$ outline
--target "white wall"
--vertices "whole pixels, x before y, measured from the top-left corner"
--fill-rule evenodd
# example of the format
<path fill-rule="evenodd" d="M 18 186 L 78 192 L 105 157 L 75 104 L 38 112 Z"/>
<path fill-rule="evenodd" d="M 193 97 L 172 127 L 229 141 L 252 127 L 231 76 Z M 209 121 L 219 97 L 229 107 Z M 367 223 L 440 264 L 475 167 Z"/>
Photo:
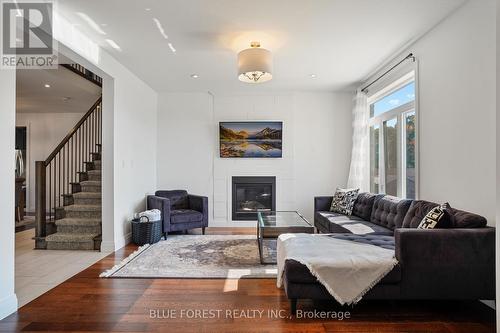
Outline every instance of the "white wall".
<path fill-rule="evenodd" d="M 420 160 L 420 198 L 437 202 L 449 202 L 450 206 L 484 215 L 492 226 L 495 222 L 495 132 L 495 54 L 495 0 L 475 1 L 471 0 L 395 58 L 399 60 L 411 51 L 418 59 L 418 69 Z"/>
<path fill-rule="evenodd" d="M 500 56 L 499 58 L 500 50 L 500 26 L 499 22 L 500 16 L 500 0 L 496 0 L 496 5 L 496 76 L 496 109 L 497 113 L 496 120 L 496 217 L 498 222 L 500 219 L 500 134 L 499 132 L 500 126 Z M 500 228 L 496 228 L 496 299 L 500 300 Z M 496 310 L 496 320 L 497 332 L 500 332 L 500 311 Z"/>
<path fill-rule="evenodd" d="M 257 176 L 270 175 L 277 177 L 277 210 L 298 210 L 312 221 L 313 197 L 319 195 L 332 194 L 337 186 L 345 186 L 350 158 L 351 136 L 351 94 L 317 93 L 236 94 L 216 94 L 213 98 L 210 94 L 200 93 L 166 93 L 160 95 L 158 119 L 158 160 L 157 169 L 159 189 L 170 189 L 177 188 L 186 189 L 193 193 L 209 196 L 210 226 L 240 226 L 251 225 L 255 223 L 231 222 L 231 176 L 253 175 Z M 220 159 L 218 149 L 218 121 L 236 121 L 239 120 L 283 120 L 283 159 Z"/>
<path fill-rule="evenodd" d="M 0 188 L 2 192 L 0 203 L 0 210 L 2 213 L 0 224 L 0 319 L 2 319 L 17 309 L 17 298 L 14 292 L 14 278 L 15 274 L 14 265 L 14 255 L 15 251 L 14 246 L 15 233 L 14 224 L 14 182 L 15 162 L 14 158 L 15 146 L 15 121 L 16 75 L 15 70 L 7 70 L 1 69 L 0 74 L 0 155 Z"/>
<path fill-rule="evenodd" d="M 44 161 L 48 156 L 83 116 L 85 112 L 79 113 L 50 113 L 39 112 L 35 113 L 16 113 L 16 126 L 23 126 L 27 127 L 27 155 L 28 165 L 26 165 L 27 185 L 27 203 L 26 210 L 30 212 L 35 212 L 35 161 Z"/>
<path fill-rule="evenodd" d="M 484 215 L 492 225 L 495 220 L 495 132 L 495 68 L 496 64 L 495 35 L 495 1 L 470 1 L 451 17 L 412 47 L 419 60 L 420 144 L 420 197 L 439 202 L 449 201 L 452 206 Z"/>

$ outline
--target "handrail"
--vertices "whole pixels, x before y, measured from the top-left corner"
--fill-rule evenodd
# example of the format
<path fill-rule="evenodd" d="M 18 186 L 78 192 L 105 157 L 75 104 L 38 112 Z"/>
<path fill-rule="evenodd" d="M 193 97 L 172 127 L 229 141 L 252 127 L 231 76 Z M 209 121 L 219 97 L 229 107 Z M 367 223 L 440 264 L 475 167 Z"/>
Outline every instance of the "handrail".
<path fill-rule="evenodd" d="M 100 87 L 102 87 L 102 78 L 100 77 L 96 74 L 82 66 L 78 64 L 62 64 L 61 66 L 69 70 L 87 80 L 91 82 Z"/>
<path fill-rule="evenodd" d="M 97 107 L 102 101 L 102 95 L 92 106 L 80 120 L 59 144 L 48 157 L 45 161 L 45 164 L 47 167 L 54 158 L 62 149 L 71 138 L 78 130 L 81 126 L 88 118 Z"/>
<path fill-rule="evenodd" d="M 102 146 L 102 95 L 97 100 L 50 154 L 46 160 L 35 161 L 35 205 L 36 209 L 35 220 L 35 248 L 40 249 L 46 248 L 45 237 L 56 232 L 54 220 L 62 218 L 60 207 L 71 204 L 73 194 L 81 191 L 81 182 L 89 179 L 88 172 L 94 168 L 94 161 L 100 158 Z"/>

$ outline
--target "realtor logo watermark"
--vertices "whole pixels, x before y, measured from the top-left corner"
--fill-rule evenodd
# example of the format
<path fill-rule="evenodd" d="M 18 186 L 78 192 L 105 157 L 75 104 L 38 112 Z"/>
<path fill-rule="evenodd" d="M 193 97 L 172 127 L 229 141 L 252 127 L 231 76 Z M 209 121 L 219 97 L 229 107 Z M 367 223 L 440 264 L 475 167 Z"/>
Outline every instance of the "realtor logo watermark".
<path fill-rule="evenodd" d="M 53 39 L 53 15 L 54 3 L 50 1 L 39 2 L 33 1 L 21 1 L 3 1 L 1 7 L 2 27 L 1 42 L 1 57 L 0 68 L 35 69 L 57 69 L 57 44 Z"/>

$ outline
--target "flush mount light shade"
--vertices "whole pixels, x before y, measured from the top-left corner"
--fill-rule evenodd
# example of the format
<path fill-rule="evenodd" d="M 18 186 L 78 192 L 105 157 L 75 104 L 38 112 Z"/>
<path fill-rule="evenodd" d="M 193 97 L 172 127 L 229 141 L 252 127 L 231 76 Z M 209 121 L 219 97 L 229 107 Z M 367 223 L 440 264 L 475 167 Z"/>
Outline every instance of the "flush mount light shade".
<path fill-rule="evenodd" d="M 271 52 L 260 47 L 260 43 L 252 41 L 251 48 L 241 51 L 238 55 L 238 77 L 240 81 L 248 83 L 260 83 L 268 81 L 272 79 L 272 56 Z"/>

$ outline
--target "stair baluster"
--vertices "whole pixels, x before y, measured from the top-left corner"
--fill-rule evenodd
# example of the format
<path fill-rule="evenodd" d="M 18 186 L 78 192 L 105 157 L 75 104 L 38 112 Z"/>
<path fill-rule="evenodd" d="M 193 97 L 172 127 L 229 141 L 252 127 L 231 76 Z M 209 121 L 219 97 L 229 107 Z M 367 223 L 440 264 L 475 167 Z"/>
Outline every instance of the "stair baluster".
<path fill-rule="evenodd" d="M 47 237 L 56 233 L 56 221 L 67 215 L 75 219 L 61 222 L 61 230 L 91 230 L 93 235 L 100 230 L 100 171 L 93 171 L 89 170 L 100 168 L 101 163 L 100 159 L 102 132 L 102 99 L 101 96 L 48 157 L 45 161 L 35 161 L 35 202 L 36 212 L 35 249 L 47 249 Z M 91 218 L 90 224 L 83 225 L 79 229 L 77 225 L 79 215 Z M 86 180 L 93 180 L 84 185 L 80 184 L 84 173 L 87 173 Z M 90 210 L 84 206 L 73 204 L 77 201 L 89 205 Z M 83 187 L 87 192 L 77 194 Z M 82 235 L 75 235 L 75 239 L 82 238 Z M 84 249 L 92 249 L 87 244 Z M 95 206 L 95 202 L 99 202 L 99 207 Z"/>

